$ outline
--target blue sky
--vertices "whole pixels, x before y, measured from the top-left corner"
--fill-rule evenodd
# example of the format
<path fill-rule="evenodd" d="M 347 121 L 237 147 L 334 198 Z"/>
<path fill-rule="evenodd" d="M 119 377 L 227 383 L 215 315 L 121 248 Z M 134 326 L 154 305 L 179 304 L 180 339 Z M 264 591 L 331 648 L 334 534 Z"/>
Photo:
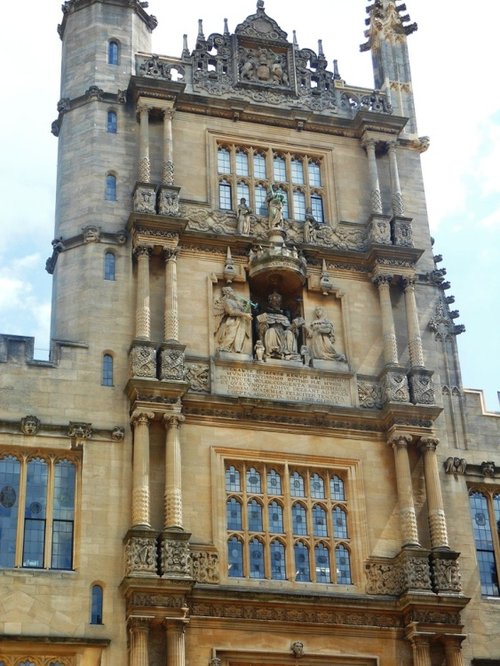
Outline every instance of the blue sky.
<path fill-rule="evenodd" d="M 496 391 L 500 390 L 499 315 L 500 203 L 500 88 L 498 84 L 497 28 L 500 23 L 500 1 L 484 0 L 477 11 L 462 11 L 454 0 L 406 0 L 407 10 L 420 27 L 409 39 L 419 135 L 430 135 L 431 147 L 422 157 L 431 231 L 435 239 L 435 252 L 442 254 L 455 303 L 467 332 L 458 337 L 464 386 L 484 390 L 489 409 L 498 410 Z M 55 29 L 61 18 L 61 0 L 23 0 L 21 15 L 19 3 L 5 3 L 0 33 L 4 54 L 4 99 L 0 109 L 0 184 L 2 200 L 0 247 L 0 332 L 36 336 L 37 357 L 46 357 L 49 344 L 51 278 L 44 270 L 45 261 L 51 252 L 55 197 L 57 141 L 49 131 L 59 97 L 60 41 Z M 318 0 L 309 16 L 304 16 L 307 6 L 287 0 L 266 0 L 266 11 L 290 34 L 295 28 L 300 46 L 317 49 L 317 39 L 322 39 L 327 60 L 339 59 L 341 76 L 351 85 L 372 86 L 371 55 L 358 52 L 363 39 L 366 0 Z M 194 47 L 198 18 L 203 18 L 205 35 L 222 30 L 224 18 L 228 17 L 230 30 L 256 8 L 254 0 L 228 3 L 222 0 L 184 2 L 182 12 L 164 0 L 150 0 L 149 11 L 157 16 L 160 24 L 153 36 L 153 52 L 179 56 L 184 32 L 188 34 L 190 48 Z"/>

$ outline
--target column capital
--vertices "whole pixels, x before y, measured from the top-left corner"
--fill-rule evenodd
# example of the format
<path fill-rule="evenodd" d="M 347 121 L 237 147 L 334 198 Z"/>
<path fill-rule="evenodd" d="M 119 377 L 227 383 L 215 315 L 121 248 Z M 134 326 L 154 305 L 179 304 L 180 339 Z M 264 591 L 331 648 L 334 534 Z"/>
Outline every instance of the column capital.
<path fill-rule="evenodd" d="M 411 290 L 413 290 L 415 286 L 416 282 L 416 277 L 414 276 L 409 276 L 407 277 L 403 277 L 402 279 L 402 283 L 404 291 Z"/>
<path fill-rule="evenodd" d="M 388 440 L 388 444 L 394 448 L 407 448 L 413 441 L 413 436 L 408 433 L 394 433 L 390 435 Z"/>
<path fill-rule="evenodd" d="M 369 137 L 363 137 L 362 141 L 361 142 L 362 147 L 366 150 L 371 149 L 375 150 L 377 142 L 376 139 Z"/>
<path fill-rule="evenodd" d="M 164 259 L 166 263 L 173 261 L 175 262 L 180 254 L 181 248 L 180 246 L 172 247 L 167 247 L 167 246 L 163 248 L 162 253 Z"/>
<path fill-rule="evenodd" d="M 166 120 L 173 120 L 173 118 L 175 114 L 175 108 L 171 107 L 173 108 L 163 108 L 161 109 L 161 113 L 165 121 Z"/>
<path fill-rule="evenodd" d="M 133 253 L 136 258 L 144 257 L 145 256 L 149 257 L 152 253 L 153 248 L 149 245 L 138 245 L 133 248 Z"/>
<path fill-rule="evenodd" d="M 154 107 L 149 103 L 147 103 L 139 98 L 136 108 L 138 113 L 148 112 L 149 114 L 149 111 L 153 110 Z"/>
<path fill-rule="evenodd" d="M 151 412 L 137 410 L 132 413 L 131 422 L 133 426 L 141 425 L 145 425 L 149 426 L 149 423 L 154 420 L 155 414 Z"/>
<path fill-rule="evenodd" d="M 422 437 L 419 442 L 419 447 L 422 452 L 429 451 L 435 451 L 439 443 L 439 439 L 435 437 Z"/>
<path fill-rule="evenodd" d="M 163 417 L 164 424 L 166 428 L 174 427 L 178 428 L 186 421 L 185 417 L 181 414 L 165 414 Z"/>
<path fill-rule="evenodd" d="M 149 618 L 137 617 L 132 616 L 128 618 L 127 623 L 129 631 L 136 632 L 145 632 L 145 633 L 149 632 L 150 627 Z"/>
<path fill-rule="evenodd" d="M 393 279 L 392 275 L 385 274 L 381 274 L 372 278 L 372 282 L 375 286 L 379 287 L 385 285 L 390 285 Z"/>

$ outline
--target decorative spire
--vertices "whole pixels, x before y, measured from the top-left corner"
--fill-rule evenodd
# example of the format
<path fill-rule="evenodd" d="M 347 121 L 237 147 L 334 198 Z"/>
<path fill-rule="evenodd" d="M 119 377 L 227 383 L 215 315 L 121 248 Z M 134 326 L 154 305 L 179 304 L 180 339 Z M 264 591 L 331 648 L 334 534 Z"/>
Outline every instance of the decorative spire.
<path fill-rule="evenodd" d="M 229 35 L 228 20 L 226 17 L 224 20 L 224 35 Z"/>
<path fill-rule="evenodd" d="M 257 12 L 263 12 L 264 10 L 264 0 L 258 0 L 257 3 Z"/>
<path fill-rule="evenodd" d="M 299 49 L 299 45 L 297 39 L 296 30 L 293 30 L 293 46 L 297 49 Z"/>
<path fill-rule="evenodd" d="M 318 42 L 318 55 L 320 56 L 324 56 L 324 53 L 322 39 L 319 39 Z"/>
<path fill-rule="evenodd" d="M 184 34 L 183 37 L 183 44 L 182 57 L 187 57 L 190 55 L 188 45 L 188 38 L 187 34 Z"/>
<path fill-rule="evenodd" d="M 198 23 L 198 29 L 197 42 L 203 42 L 205 41 L 205 37 L 203 31 L 203 20 L 199 18 Z"/>

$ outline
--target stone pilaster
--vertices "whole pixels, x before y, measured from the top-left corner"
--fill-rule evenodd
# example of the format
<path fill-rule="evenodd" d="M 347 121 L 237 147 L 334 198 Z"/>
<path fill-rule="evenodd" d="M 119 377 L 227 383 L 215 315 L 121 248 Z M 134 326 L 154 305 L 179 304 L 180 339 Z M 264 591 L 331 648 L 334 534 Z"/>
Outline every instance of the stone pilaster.
<path fill-rule="evenodd" d="M 150 474 L 149 435 L 149 426 L 154 417 L 153 412 L 135 412 L 132 417 L 132 423 L 134 430 L 134 441 L 133 470 L 132 481 L 133 485 L 132 492 L 132 527 L 150 527 L 150 497 L 149 478 Z"/>
<path fill-rule="evenodd" d="M 164 249 L 165 269 L 165 287 L 164 310 L 164 341 L 178 341 L 179 337 L 178 308 L 177 262 L 177 258 L 180 251 L 179 247 Z"/>
<path fill-rule="evenodd" d="M 386 275 L 379 275 L 372 280 L 378 289 L 382 318 L 382 324 L 384 347 L 384 360 L 386 365 L 394 365 L 398 364 L 398 356 L 396 334 L 393 315 L 390 291 L 390 285 L 392 280 L 392 276 Z"/>
<path fill-rule="evenodd" d="M 138 618 L 130 618 L 129 621 L 130 643 L 130 649 L 129 666 L 149 666 L 148 644 L 149 628 L 149 624 L 146 619 Z"/>
<path fill-rule="evenodd" d="M 185 666 L 185 628 L 184 623 L 174 622 L 167 622 L 167 662 L 169 666 Z"/>
<path fill-rule="evenodd" d="M 373 139 L 364 139 L 363 145 L 367 153 L 370 187 L 371 213 L 377 215 L 383 213 L 381 196 L 376 159 L 376 141 Z"/>
<path fill-rule="evenodd" d="M 396 150 L 397 142 L 390 142 L 388 145 L 388 149 L 390 168 L 392 191 L 392 208 L 394 216 L 399 217 L 404 216 L 404 207 L 402 194 L 401 190 Z"/>
<path fill-rule="evenodd" d="M 150 246 L 137 246 L 134 251 L 137 261 L 137 291 L 136 314 L 136 332 L 135 339 L 150 340 L 151 321 L 150 306 L 150 271 L 149 260 L 152 250 Z"/>
<path fill-rule="evenodd" d="M 139 152 L 138 175 L 138 182 L 146 184 L 151 182 L 150 146 L 149 137 L 149 115 L 150 107 L 146 104 L 140 102 L 137 107 L 139 118 L 140 129 L 139 130 Z"/>
<path fill-rule="evenodd" d="M 420 439 L 420 449 L 423 455 L 424 471 L 428 510 L 428 516 L 432 551 L 448 550 L 449 546 L 446 520 L 442 495 L 436 451 L 439 440 L 434 438 L 429 437 Z"/>
<path fill-rule="evenodd" d="M 164 529 L 183 529 L 182 500 L 181 465 L 181 455 L 180 432 L 181 425 L 185 421 L 185 417 L 180 414 L 171 415 L 167 413 L 164 417 L 166 432 L 165 475 L 164 508 Z"/>
<path fill-rule="evenodd" d="M 395 433 L 390 438 L 389 443 L 394 450 L 397 486 L 400 520 L 400 525 L 403 547 L 411 547 L 420 546 L 412 486 L 411 472 L 408 453 L 408 446 L 412 441 L 412 436 L 404 433 Z"/>
<path fill-rule="evenodd" d="M 444 646 L 446 659 L 446 666 L 464 666 L 464 661 L 461 644 L 465 637 L 464 635 L 458 635 L 454 636 L 446 635 L 441 639 Z"/>
<path fill-rule="evenodd" d="M 163 153 L 162 176 L 162 185 L 170 186 L 174 185 L 174 171 L 173 148 L 173 133 L 172 124 L 174 113 L 175 113 L 173 108 L 168 108 L 163 110 Z"/>
<path fill-rule="evenodd" d="M 419 320 L 415 294 L 415 278 L 403 278 L 403 285 L 405 298 L 408 338 L 410 362 L 412 368 L 424 368 L 424 360 L 422 342 L 420 334 Z"/>
<path fill-rule="evenodd" d="M 413 634 L 409 639 L 412 645 L 413 651 L 413 662 L 414 666 L 431 666 L 431 658 L 430 649 L 432 636 L 423 634 Z"/>

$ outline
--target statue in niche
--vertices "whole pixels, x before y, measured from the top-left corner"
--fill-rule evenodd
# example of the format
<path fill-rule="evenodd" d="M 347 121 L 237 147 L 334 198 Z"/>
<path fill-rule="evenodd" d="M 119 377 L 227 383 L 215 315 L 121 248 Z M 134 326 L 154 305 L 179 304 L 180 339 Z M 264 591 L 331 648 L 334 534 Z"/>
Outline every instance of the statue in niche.
<path fill-rule="evenodd" d="M 282 308 L 282 296 L 278 293 L 274 291 L 268 297 L 268 306 L 265 312 L 256 316 L 259 339 L 264 344 L 265 354 L 265 358 L 275 358 L 283 360 L 300 360 L 301 358 L 298 352 L 298 347 L 297 340 L 300 329 L 305 323 L 303 319 L 299 317 L 291 321 L 289 317 Z"/>
<path fill-rule="evenodd" d="M 312 359 L 335 361 L 346 362 L 346 358 L 343 354 L 339 354 L 334 347 L 335 339 L 334 327 L 332 322 L 325 316 L 323 308 L 318 306 L 314 311 L 314 318 L 311 324 L 304 326 Z"/>
<path fill-rule="evenodd" d="M 251 338 L 251 324 L 252 316 L 250 310 L 250 302 L 243 299 L 237 296 L 231 287 L 222 287 L 222 297 L 216 300 L 214 306 L 214 310 L 216 321 L 215 339 L 218 351 L 240 353 L 244 352 L 248 342 Z"/>
<path fill-rule="evenodd" d="M 251 230 L 250 217 L 252 213 L 251 209 L 247 206 L 246 198 L 242 197 L 239 204 L 237 212 L 237 223 L 238 233 L 244 235 L 249 235 Z"/>
<path fill-rule="evenodd" d="M 284 229 L 283 208 L 285 201 L 285 194 L 280 190 L 271 185 L 270 185 L 266 199 L 268 206 L 269 229 Z"/>

